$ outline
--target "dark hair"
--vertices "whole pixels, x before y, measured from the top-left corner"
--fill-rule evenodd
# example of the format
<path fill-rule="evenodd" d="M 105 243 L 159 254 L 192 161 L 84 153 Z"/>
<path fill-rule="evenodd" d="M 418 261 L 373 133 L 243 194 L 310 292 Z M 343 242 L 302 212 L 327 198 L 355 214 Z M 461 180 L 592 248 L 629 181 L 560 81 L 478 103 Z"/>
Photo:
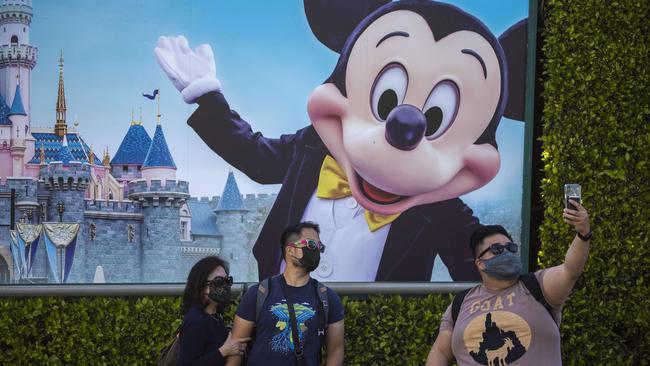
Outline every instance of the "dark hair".
<path fill-rule="evenodd" d="M 511 236 L 503 226 L 499 225 L 485 225 L 480 227 L 474 231 L 470 238 L 470 249 L 474 257 L 476 257 L 475 249 L 476 249 L 486 237 L 491 236 L 497 234 L 501 234 L 507 237 L 512 242 L 513 240 Z"/>
<path fill-rule="evenodd" d="M 209 256 L 201 259 L 193 266 L 188 275 L 181 306 L 181 312 L 183 315 L 191 308 L 196 307 L 201 308 L 205 307 L 202 296 L 202 292 L 206 284 L 208 276 L 218 267 L 223 267 L 226 273 L 229 274 L 229 264 L 224 260 L 216 256 Z"/>
<path fill-rule="evenodd" d="M 291 241 L 294 241 L 300 236 L 303 229 L 312 229 L 320 234 L 319 225 L 310 221 L 306 221 L 296 224 L 292 225 L 286 228 L 283 232 L 281 236 L 280 241 L 282 252 L 282 256 L 284 259 L 284 253 L 286 245 Z"/>
<path fill-rule="evenodd" d="M 490 122 L 482 134 L 474 143 L 479 144 L 489 143 L 497 148 L 495 135 L 497 127 L 505 109 L 508 94 L 506 58 L 502 47 L 495 35 L 479 19 L 457 7 L 453 5 L 431 1 L 414 1 L 407 0 L 403 1 L 389 2 L 368 15 L 360 22 L 348 37 L 340 52 L 340 57 L 332 73 L 325 82 L 334 84 L 343 95 L 347 97 L 347 90 L 345 85 L 347 64 L 354 45 L 362 33 L 367 28 L 383 15 L 400 10 L 408 10 L 416 13 L 424 18 L 437 41 L 455 32 L 465 30 L 479 34 L 490 44 L 496 55 L 499 64 L 501 87 L 498 104 Z"/>

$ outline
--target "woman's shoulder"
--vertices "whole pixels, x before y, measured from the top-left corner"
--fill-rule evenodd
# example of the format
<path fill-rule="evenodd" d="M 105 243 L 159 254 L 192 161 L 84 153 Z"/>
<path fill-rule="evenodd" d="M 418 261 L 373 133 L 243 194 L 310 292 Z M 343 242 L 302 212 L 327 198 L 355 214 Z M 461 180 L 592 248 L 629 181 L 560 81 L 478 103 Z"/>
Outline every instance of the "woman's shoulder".
<path fill-rule="evenodd" d="M 208 315 L 201 309 L 197 307 L 192 307 L 187 310 L 187 311 L 184 316 L 184 322 L 203 321 Z"/>

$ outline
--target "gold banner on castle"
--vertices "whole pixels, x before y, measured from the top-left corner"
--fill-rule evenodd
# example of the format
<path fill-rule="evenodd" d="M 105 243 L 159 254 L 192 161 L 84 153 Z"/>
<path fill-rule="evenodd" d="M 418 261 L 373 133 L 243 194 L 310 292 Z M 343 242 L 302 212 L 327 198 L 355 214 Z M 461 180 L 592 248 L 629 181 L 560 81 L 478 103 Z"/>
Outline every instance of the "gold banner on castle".
<path fill-rule="evenodd" d="M 77 235 L 80 228 L 80 224 L 76 223 L 44 223 L 43 225 L 45 232 L 50 240 L 58 247 L 65 247 L 73 241 Z"/>
<path fill-rule="evenodd" d="M 16 223 L 16 230 L 23 240 L 28 244 L 34 242 L 41 234 L 42 228 L 42 224 L 28 224 Z"/>

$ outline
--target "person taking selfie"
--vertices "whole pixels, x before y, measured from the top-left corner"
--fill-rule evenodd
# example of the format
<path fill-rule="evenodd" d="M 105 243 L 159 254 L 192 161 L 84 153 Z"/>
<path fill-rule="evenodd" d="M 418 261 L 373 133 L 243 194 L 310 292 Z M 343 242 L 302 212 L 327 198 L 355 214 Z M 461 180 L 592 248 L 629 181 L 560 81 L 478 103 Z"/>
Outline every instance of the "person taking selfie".
<path fill-rule="evenodd" d="M 566 254 L 564 263 L 529 274 L 520 275 L 522 265 L 518 245 L 513 243 L 511 236 L 501 225 L 480 226 L 473 234 L 470 240 L 470 247 L 475 259 L 474 263 L 479 271 L 482 279 L 481 284 L 458 294 L 443 315 L 438 335 L 430 351 L 426 366 L 449 365 L 455 357 L 459 365 L 561 365 L 560 334 L 561 309 L 571 292 L 575 283 L 583 271 L 588 257 L 591 234 L 588 211 L 577 201 L 571 201 L 573 207 L 567 205 L 563 212 L 564 221 L 573 226 L 576 232 Z"/>

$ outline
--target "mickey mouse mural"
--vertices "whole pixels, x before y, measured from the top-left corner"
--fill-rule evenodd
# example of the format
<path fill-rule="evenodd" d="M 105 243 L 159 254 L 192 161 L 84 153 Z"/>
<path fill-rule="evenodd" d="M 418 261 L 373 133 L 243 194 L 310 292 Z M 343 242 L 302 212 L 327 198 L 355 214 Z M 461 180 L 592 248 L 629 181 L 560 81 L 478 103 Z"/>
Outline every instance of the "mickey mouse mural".
<path fill-rule="evenodd" d="M 260 279 L 279 273 L 283 266 L 279 237 L 288 224 L 309 220 L 321 225 L 321 240 L 327 245 L 319 266 L 312 276 L 323 281 L 430 281 L 436 255 L 442 259 L 454 281 L 479 280 L 468 245 L 469 236 L 480 223 L 468 206 L 458 197 L 488 184 L 499 171 L 501 161 L 494 134 L 502 116 L 523 121 L 526 35 L 526 21 L 518 22 L 497 39 L 477 18 L 452 5 L 426 0 L 381 1 L 373 0 L 305 0 L 304 5 L 308 22 L 317 39 L 340 56 L 330 76 L 310 94 L 307 107 L 311 125 L 278 138 L 269 138 L 254 130 L 239 114 L 230 108 L 218 81 L 212 48 L 205 43 L 192 50 L 184 37 L 160 37 L 155 52 L 157 61 L 187 103 L 200 105 L 187 121 L 210 148 L 235 167 L 260 184 L 283 184 L 253 249 L 258 265 Z"/>

